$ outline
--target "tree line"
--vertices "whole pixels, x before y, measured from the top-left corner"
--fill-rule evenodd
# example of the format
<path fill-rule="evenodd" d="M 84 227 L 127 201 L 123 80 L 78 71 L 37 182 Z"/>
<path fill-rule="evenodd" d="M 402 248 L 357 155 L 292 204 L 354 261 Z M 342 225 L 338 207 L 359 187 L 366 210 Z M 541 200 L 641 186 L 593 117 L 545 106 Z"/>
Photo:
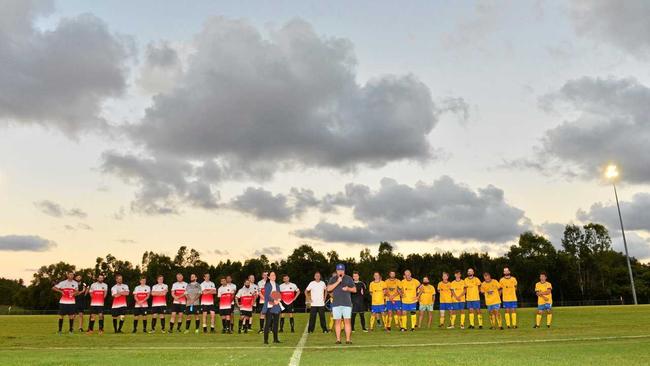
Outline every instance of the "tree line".
<path fill-rule="evenodd" d="M 625 303 L 631 303 L 632 299 L 625 255 L 612 250 L 610 234 L 603 225 L 591 223 L 583 226 L 567 225 L 558 250 L 547 238 L 532 232 L 522 232 L 516 245 L 511 246 L 505 256 L 491 257 L 486 253 L 465 253 L 455 256 L 450 252 L 403 255 L 394 251 L 394 246 L 387 242 L 381 242 L 375 255 L 368 249 L 361 250 L 358 257 L 341 258 L 336 251 L 321 252 L 308 245 L 300 245 L 287 258 L 277 261 L 271 261 L 264 255 L 241 262 L 228 260 L 212 265 L 202 260 L 199 252 L 186 246 L 181 246 L 174 257 L 150 251 L 145 252 L 139 265 L 120 259 L 110 254 L 97 258 L 93 267 L 80 269 L 70 263 L 60 262 L 40 267 L 27 286 L 20 280 L 0 279 L 0 305 L 13 305 L 28 309 L 57 309 L 58 299 L 50 288 L 65 277 L 66 271 L 74 271 L 82 275 L 84 283 L 92 283 L 96 275 L 105 273 L 108 286 L 114 285 L 114 274 L 122 274 L 125 282 L 132 288 L 137 284 L 140 276 L 145 276 L 149 284 L 153 284 L 157 275 L 162 274 L 169 285 L 174 282 L 176 273 L 183 273 L 187 280 L 192 272 L 201 275 L 208 272 L 216 283 L 221 276 L 231 275 L 239 287 L 249 274 L 254 274 L 257 281 L 263 271 L 274 270 L 278 275 L 286 274 L 303 290 L 312 279 L 314 272 L 319 271 L 327 278 L 334 270 L 336 263 L 345 263 L 349 271 L 358 270 L 363 281 L 371 281 L 373 272 L 378 271 L 384 276 L 392 269 L 400 274 L 408 268 L 417 279 L 428 275 L 434 285 L 438 282 L 443 271 L 450 272 L 472 268 L 479 274 L 486 271 L 499 278 L 507 265 L 518 280 L 518 296 L 521 302 L 533 303 L 536 299 L 533 289 L 541 271 L 546 271 L 553 286 L 555 302 L 611 300 L 621 300 Z M 635 277 L 639 302 L 648 303 L 650 298 L 650 266 L 632 258 L 633 273 Z M 305 301 L 303 296 L 297 300 L 299 306 Z"/>

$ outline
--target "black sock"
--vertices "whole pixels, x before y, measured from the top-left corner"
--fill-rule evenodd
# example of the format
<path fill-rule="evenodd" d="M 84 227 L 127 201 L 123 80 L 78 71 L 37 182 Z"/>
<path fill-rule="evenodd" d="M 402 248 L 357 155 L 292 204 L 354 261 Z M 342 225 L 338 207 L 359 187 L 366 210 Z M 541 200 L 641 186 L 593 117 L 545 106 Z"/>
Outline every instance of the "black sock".
<path fill-rule="evenodd" d="M 99 320 L 99 330 L 102 331 L 103 331 L 104 327 L 104 320 L 105 319 L 101 318 Z"/>
<path fill-rule="evenodd" d="M 227 329 L 227 326 L 226 319 L 224 318 L 221 319 L 222 325 L 222 329 L 225 330 Z"/>
<path fill-rule="evenodd" d="M 136 331 L 137 331 L 138 324 L 138 320 L 136 319 L 134 319 L 133 322 L 133 330 Z"/>
<path fill-rule="evenodd" d="M 259 321 L 260 325 L 260 330 L 263 330 L 264 328 L 265 323 L 265 319 L 261 319 L 261 317 Z"/>
<path fill-rule="evenodd" d="M 119 327 L 118 330 L 121 331 L 124 323 L 124 319 L 120 319 L 119 323 Z"/>
<path fill-rule="evenodd" d="M 295 326 L 294 319 L 292 316 L 290 319 L 289 317 L 289 321 L 291 328 L 291 330 L 294 331 Z"/>
<path fill-rule="evenodd" d="M 161 326 L 162 330 L 165 330 L 165 318 L 161 318 Z"/>
<path fill-rule="evenodd" d="M 154 330 L 155 330 L 155 328 L 157 323 L 157 319 L 158 318 L 154 317 L 152 319 L 152 325 L 151 329 Z"/>
<path fill-rule="evenodd" d="M 117 318 L 113 318 L 113 323 L 114 331 L 117 332 L 118 328 L 117 322 Z"/>
<path fill-rule="evenodd" d="M 177 322 L 177 330 L 180 330 L 182 325 L 182 320 L 181 320 Z"/>
<path fill-rule="evenodd" d="M 200 327 L 200 320 L 196 319 L 195 322 L 195 329 L 197 329 L 197 331 Z"/>
<path fill-rule="evenodd" d="M 243 323 L 241 318 L 240 320 L 239 318 L 238 326 L 238 330 L 241 331 Z"/>
<path fill-rule="evenodd" d="M 186 323 L 185 328 L 187 330 L 189 330 L 191 322 L 191 320 L 187 319 L 185 323 Z"/>
<path fill-rule="evenodd" d="M 94 330 L 94 326 L 95 320 L 91 320 L 93 319 L 89 320 L 89 330 L 92 330 L 90 331 Z"/>
<path fill-rule="evenodd" d="M 147 321 L 145 318 L 143 321 L 143 331 L 147 332 L 146 331 L 147 329 Z"/>
<path fill-rule="evenodd" d="M 74 319 L 69 319 L 69 331 L 73 331 L 74 323 Z"/>
<path fill-rule="evenodd" d="M 285 318 L 281 318 L 280 321 L 280 330 L 283 330 L 285 321 Z"/>
<path fill-rule="evenodd" d="M 63 322 L 63 318 L 60 318 L 58 321 L 58 331 L 61 332 L 62 330 Z"/>

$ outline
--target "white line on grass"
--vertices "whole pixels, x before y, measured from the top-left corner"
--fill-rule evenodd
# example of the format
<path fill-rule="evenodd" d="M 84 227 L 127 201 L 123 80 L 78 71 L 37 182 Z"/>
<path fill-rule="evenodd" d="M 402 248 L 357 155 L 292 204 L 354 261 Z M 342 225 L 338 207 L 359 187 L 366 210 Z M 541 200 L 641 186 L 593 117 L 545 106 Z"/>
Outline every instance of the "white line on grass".
<path fill-rule="evenodd" d="M 462 342 L 415 343 L 391 344 L 351 345 L 345 345 L 337 347 L 333 345 L 321 346 L 303 346 L 301 350 L 343 350 L 353 348 L 377 348 L 428 347 L 456 345 L 465 345 L 469 346 L 478 345 L 530 344 L 541 343 L 569 342 L 598 341 L 650 338 L 650 334 L 641 335 L 592 337 L 560 338 L 521 340 Z M 294 349 L 297 347 L 289 346 L 229 346 L 225 348 L 222 346 L 154 346 L 149 347 L 141 346 L 111 346 L 91 347 L 87 346 L 51 347 L 12 346 L 8 347 L 0 348 L 0 351 L 17 350 L 116 350 L 205 350 L 252 350 L 263 349 L 267 350 L 272 349 Z"/>
<path fill-rule="evenodd" d="M 301 356 L 307 340 L 308 336 L 308 324 L 305 328 L 303 333 L 299 341 L 296 346 L 289 362 L 289 366 L 298 366 L 300 363 Z"/>

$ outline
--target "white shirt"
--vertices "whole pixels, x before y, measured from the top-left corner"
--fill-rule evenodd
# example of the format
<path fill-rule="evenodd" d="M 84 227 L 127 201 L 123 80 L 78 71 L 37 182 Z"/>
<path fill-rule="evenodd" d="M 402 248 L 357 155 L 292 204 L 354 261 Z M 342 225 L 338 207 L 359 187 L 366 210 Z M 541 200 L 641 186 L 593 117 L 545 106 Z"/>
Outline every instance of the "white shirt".
<path fill-rule="evenodd" d="M 281 293 L 282 299 L 282 301 L 286 304 L 292 303 L 295 299 L 298 288 L 294 283 L 288 282 L 290 283 L 283 283 L 279 285 L 279 289 Z"/>
<path fill-rule="evenodd" d="M 203 281 L 200 286 L 201 286 L 202 295 L 201 296 L 200 301 L 201 305 L 213 305 L 214 303 L 214 293 L 210 293 L 206 294 L 202 291 L 216 289 L 214 282 L 210 281 Z"/>
<path fill-rule="evenodd" d="M 115 284 L 111 289 L 111 293 L 113 297 L 112 308 L 117 308 L 126 307 L 127 305 L 126 295 L 117 295 L 118 293 L 123 292 L 129 292 L 129 288 L 128 285 L 124 284 Z"/>
<path fill-rule="evenodd" d="M 167 302 L 166 295 L 153 295 L 152 298 L 152 307 L 159 306 L 166 306 Z M 168 291 L 168 285 L 164 284 L 160 284 L 156 283 L 152 288 L 152 292 L 163 292 L 166 294 Z"/>
<path fill-rule="evenodd" d="M 187 283 L 183 281 L 184 282 L 175 282 L 172 286 L 172 291 L 171 289 L 173 295 L 177 296 L 184 295 L 186 287 L 187 287 Z M 176 304 L 186 304 L 186 297 L 182 296 L 178 299 L 174 299 L 173 303 Z"/>
<path fill-rule="evenodd" d="M 217 295 L 219 298 L 219 309 L 228 309 L 232 308 L 232 305 L 234 301 L 235 293 L 232 286 L 225 285 L 227 286 L 221 286 L 218 288 Z"/>
<path fill-rule="evenodd" d="M 305 291 L 310 291 L 311 301 L 311 306 L 325 306 L 325 296 L 324 292 L 327 286 L 323 280 L 319 281 L 320 282 L 312 281 L 310 282 Z"/>
<path fill-rule="evenodd" d="M 228 285 L 228 283 L 225 285 L 232 289 L 232 292 L 235 293 L 236 293 L 237 289 L 237 286 L 233 283 L 229 283 Z"/>
<path fill-rule="evenodd" d="M 264 303 L 264 299 L 265 285 L 267 281 L 263 280 L 259 280 L 257 285 L 258 287 L 259 299 L 259 303 L 262 304 Z"/>
<path fill-rule="evenodd" d="M 143 286 L 139 285 L 134 288 L 134 289 L 133 293 L 135 298 L 139 300 L 144 300 L 145 297 L 151 293 L 151 287 L 147 285 Z M 134 307 L 138 308 L 143 307 L 148 307 L 148 301 L 141 304 L 137 303 L 136 301 Z"/>
<path fill-rule="evenodd" d="M 91 284 L 89 292 L 91 299 L 91 306 L 104 306 L 105 302 L 105 297 L 108 291 L 108 287 L 106 283 L 95 282 Z"/>
<path fill-rule="evenodd" d="M 64 293 L 63 294 L 60 299 L 59 304 L 76 304 L 75 299 L 73 293 L 78 290 L 78 282 L 71 280 L 65 280 L 60 282 L 55 286 Z"/>

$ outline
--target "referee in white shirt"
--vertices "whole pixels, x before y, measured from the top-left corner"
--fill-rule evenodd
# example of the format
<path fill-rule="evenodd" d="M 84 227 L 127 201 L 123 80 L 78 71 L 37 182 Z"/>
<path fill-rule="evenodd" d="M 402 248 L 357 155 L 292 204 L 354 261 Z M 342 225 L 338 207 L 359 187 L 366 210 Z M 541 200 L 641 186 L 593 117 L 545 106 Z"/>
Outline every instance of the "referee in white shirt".
<path fill-rule="evenodd" d="M 323 333 L 328 333 L 325 315 L 325 306 L 326 288 L 327 286 L 325 282 L 321 280 L 321 274 L 317 271 L 314 275 L 314 281 L 310 282 L 305 291 L 305 292 L 309 294 L 311 298 L 311 304 L 308 328 L 308 333 L 313 333 L 315 329 L 316 314 L 318 314 Z"/>

